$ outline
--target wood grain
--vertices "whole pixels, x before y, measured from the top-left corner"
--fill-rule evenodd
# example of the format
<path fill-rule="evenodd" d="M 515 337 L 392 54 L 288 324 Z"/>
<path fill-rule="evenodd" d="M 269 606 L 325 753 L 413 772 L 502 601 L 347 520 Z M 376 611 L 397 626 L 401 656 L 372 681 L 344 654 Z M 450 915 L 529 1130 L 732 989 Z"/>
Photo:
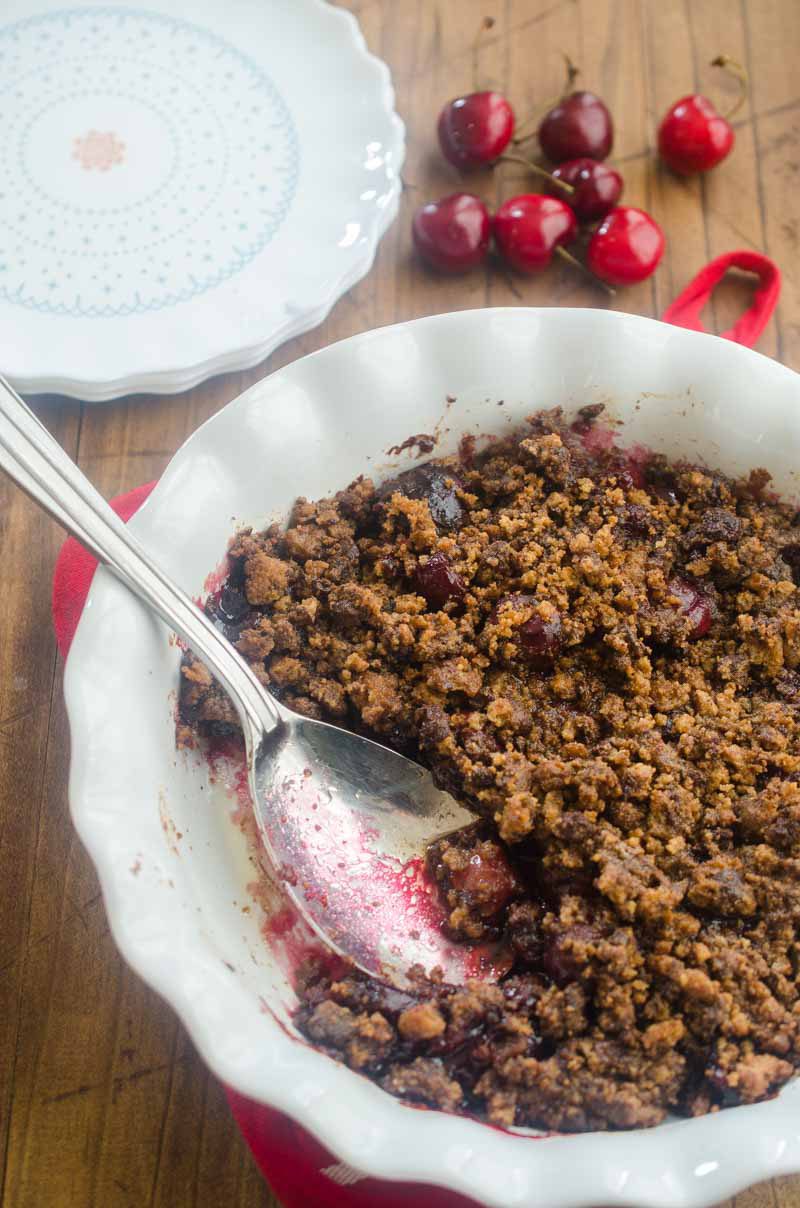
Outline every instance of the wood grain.
<path fill-rule="evenodd" d="M 655 279 L 616 296 L 614 307 L 655 316 L 710 256 L 741 246 L 765 249 L 780 262 L 786 283 L 779 311 L 762 338 L 761 349 L 800 370 L 800 84 L 800 7 L 795 0 L 407 0 L 348 0 L 372 49 L 391 65 L 409 142 L 400 218 L 383 241 L 372 273 L 343 299 L 318 329 L 285 346 L 256 371 L 216 379 L 178 398 L 133 398 L 95 408 L 57 399 L 36 400 L 42 418 L 107 497 L 156 477 L 190 431 L 264 373 L 339 338 L 385 323 L 451 309 L 509 304 L 606 305 L 603 295 L 569 268 L 560 268 L 529 282 L 512 281 L 494 265 L 459 282 L 436 279 L 410 257 L 409 216 L 420 202 L 460 187 L 459 176 L 436 152 L 433 121 L 442 101 L 477 84 L 505 89 L 523 116 L 559 90 L 564 50 L 583 66 L 583 81 L 606 97 L 618 121 L 615 156 L 626 177 L 626 200 L 652 210 L 668 234 L 668 255 Z M 70 827 L 66 797 L 69 739 L 49 610 L 50 579 L 61 533 L 9 485 L 0 480 L 0 544 L 4 574 L 4 636 L 0 656 L 0 1198 L 7 1208 L 217 1208 L 275 1207 L 231 1119 L 222 1090 L 204 1068 L 173 1012 L 123 965 L 114 947 L 93 869 Z M 699 88 L 725 104 L 733 87 L 707 64 L 720 50 L 742 60 L 752 75 L 751 100 L 737 117 L 735 153 L 707 179 L 679 181 L 657 165 L 653 152 L 658 115 L 678 96 Z M 800 1176 L 762 1185 L 736 1197 L 737 1208 L 800 1208 Z M 490 202 L 530 187 L 520 169 L 506 164 L 468 184 Z M 708 328 L 722 331 L 747 302 L 747 284 L 724 283 L 708 309 Z M 472 43 L 479 23 L 488 14 L 496 21 L 476 51 Z"/>

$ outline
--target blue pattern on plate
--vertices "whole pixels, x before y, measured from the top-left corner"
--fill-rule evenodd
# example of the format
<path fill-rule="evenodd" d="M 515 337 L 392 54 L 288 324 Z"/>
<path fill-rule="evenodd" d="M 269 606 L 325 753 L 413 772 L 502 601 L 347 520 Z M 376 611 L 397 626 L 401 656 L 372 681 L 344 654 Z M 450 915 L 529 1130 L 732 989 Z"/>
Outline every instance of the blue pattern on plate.
<path fill-rule="evenodd" d="M 249 266 L 273 238 L 292 208 L 300 167 L 300 147 L 291 114 L 270 76 L 249 56 L 202 26 L 143 9 L 108 6 L 70 9 L 28 18 L 0 29 L 0 107 L 5 125 L 0 155 L 0 298 L 43 314 L 98 318 L 131 316 L 170 308 L 218 286 Z"/>

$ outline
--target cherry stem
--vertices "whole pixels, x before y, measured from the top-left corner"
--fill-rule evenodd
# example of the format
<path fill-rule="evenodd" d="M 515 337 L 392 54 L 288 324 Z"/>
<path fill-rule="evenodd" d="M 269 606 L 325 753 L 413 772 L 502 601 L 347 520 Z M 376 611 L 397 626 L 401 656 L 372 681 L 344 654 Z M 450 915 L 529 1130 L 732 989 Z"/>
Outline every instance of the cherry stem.
<path fill-rule="evenodd" d="M 534 130 L 520 135 L 520 130 L 526 130 L 534 122 L 538 123 L 539 119 L 569 94 L 576 79 L 580 73 L 580 69 L 575 65 L 568 54 L 562 51 L 561 53 L 566 65 L 566 72 L 564 85 L 560 94 L 552 98 L 542 106 L 538 107 L 518 128 L 513 141 L 516 145 L 533 137 Z"/>
<path fill-rule="evenodd" d="M 478 29 L 472 43 L 472 81 L 473 91 L 479 91 L 478 70 L 478 58 L 481 45 L 486 33 L 493 28 L 496 23 L 496 18 L 489 16 L 485 16 L 481 21 Z"/>
<path fill-rule="evenodd" d="M 500 274 L 503 278 L 510 291 L 517 300 L 522 300 L 523 296 L 517 285 L 511 272 L 508 268 L 499 258 L 495 263 Z"/>
<path fill-rule="evenodd" d="M 564 59 L 566 68 L 566 75 L 562 98 L 570 93 L 573 85 L 580 73 L 580 68 L 576 66 L 567 53 L 562 51 L 561 54 Z"/>
<path fill-rule="evenodd" d="M 522 165 L 532 173 L 545 178 L 550 182 L 558 186 L 570 195 L 575 192 L 574 186 L 558 178 L 539 165 L 520 156 L 512 154 L 504 154 L 494 160 L 492 166 L 505 162 L 510 162 Z"/>
<path fill-rule="evenodd" d="M 517 131 L 512 140 L 513 145 L 519 145 L 533 138 L 536 133 L 536 129 L 527 129 L 535 124 L 538 126 L 541 117 L 552 108 L 554 104 L 558 103 L 558 99 L 552 99 L 547 103 L 546 107 L 542 106 L 536 110 L 517 127 Z M 519 132 L 524 130 L 524 134 Z"/>
<path fill-rule="evenodd" d="M 602 288 L 608 295 L 612 297 L 616 296 L 616 290 L 607 283 L 593 273 L 579 260 L 569 252 L 561 245 L 557 245 L 554 250 L 559 256 L 571 265 L 578 269 L 594 283 Z"/>
<path fill-rule="evenodd" d="M 739 85 L 740 93 L 736 103 L 723 115 L 727 121 L 740 109 L 747 99 L 749 91 L 749 77 L 747 71 L 739 62 L 724 54 L 720 54 L 711 61 L 710 65 L 722 68 L 726 70 L 735 77 Z"/>

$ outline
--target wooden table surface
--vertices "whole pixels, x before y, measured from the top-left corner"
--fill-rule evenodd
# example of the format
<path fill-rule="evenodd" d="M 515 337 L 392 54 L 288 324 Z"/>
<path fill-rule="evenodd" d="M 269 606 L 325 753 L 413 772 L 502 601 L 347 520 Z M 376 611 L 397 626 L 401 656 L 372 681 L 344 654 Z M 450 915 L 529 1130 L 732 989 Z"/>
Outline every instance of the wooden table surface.
<path fill-rule="evenodd" d="M 402 213 L 380 247 L 375 267 L 317 330 L 287 345 L 255 371 L 219 378 L 177 398 L 134 398 L 94 407 L 51 397 L 36 401 L 39 414 L 102 492 L 110 497 L 158 476 L 181 443 L 198 425 L 266 372 L 342 337 L 390 322 L 452 309 L 503 304 L 607 305 L 606 299 L 567 267 L 528 281 L 511 281 L 494 269 L 457 280 L 435 279 L 410 256 L 409 218 L 416 205 L 461 187 L 457 175 L 439 156 L 433 128 L 442 102 L 478 83 L 502 88 L 523 116 L 560 90 L 564 50 L 582 67 L 582 83 L 607 99 L 616 121 L 614 160 L 626 177 L 626 200 L 650 210 L 666 230 L 668 251 L 656 278 L 619 294 L 613 305 L 622 310 L 656 316 L 709 257 L 740 247 L 767 250 L 785 274 L 782 305 L 760 341 L 761 350 L 800 370 L 800 202 L 800 3 L 788 0 L 351 0 L 370 46 L 392 69 L 409 142 Z M 4 480 L 0 485 L 4 629 L 0 660 L 0 1197 L 5 1208 L 189 1208 L 259 1208 L 274 1205 L 228 1113 L 220 1086 L 206 1071 L 175 1016 L 122 962 L 111 939 L 95 873 L 71 827 L 67 809 L 68 729 L 62 698 L 62 671 L 50 622 L 50 581 L 62 533 Z M 659 168 L 652 153 L 656 119 L 678 96 L 700 89 L 726 105 L 736 88 L 706 64 L 719 51 L 741 60 L 752 75 L 751 99 L 736 119 L 736 147 L 729 160 L 704 179 L 678 180 Z M 489 201 L 530 189 L 520 169 L 508 164 L 469 183 Z M 800 1175 L 738 1195 L 737 1204 L 800 1207 Z M 723 330 L 748 300 L 744 284 L 723 285 L 706 317 L 710 330 Z M 477 54 L 472 49 L 474 33 L 485 15 L 497 21 Z"/>

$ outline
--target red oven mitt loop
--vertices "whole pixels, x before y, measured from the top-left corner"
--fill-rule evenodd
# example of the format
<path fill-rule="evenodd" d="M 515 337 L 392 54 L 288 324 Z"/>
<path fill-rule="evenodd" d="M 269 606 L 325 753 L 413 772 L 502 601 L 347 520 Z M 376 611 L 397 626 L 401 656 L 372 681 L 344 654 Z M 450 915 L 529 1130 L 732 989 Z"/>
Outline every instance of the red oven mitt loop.
<path fill-rule="evenodd" d="M 781 274 L 776 263 L 764 254 L 749 250 L 738 250 L 720 256 L 704 267 L 667 309 L 662 317 L 664 321 L 681 327 L 704 332 L 700 316 L 714 289 L 728 270 L 734 268 L 755 274 L 760 281 L 751 306 L 729 330 L 721 333 L 722 337 L 749 347 L 754 346 L 770 318 L 779 298 L 781 286 Z"/>

